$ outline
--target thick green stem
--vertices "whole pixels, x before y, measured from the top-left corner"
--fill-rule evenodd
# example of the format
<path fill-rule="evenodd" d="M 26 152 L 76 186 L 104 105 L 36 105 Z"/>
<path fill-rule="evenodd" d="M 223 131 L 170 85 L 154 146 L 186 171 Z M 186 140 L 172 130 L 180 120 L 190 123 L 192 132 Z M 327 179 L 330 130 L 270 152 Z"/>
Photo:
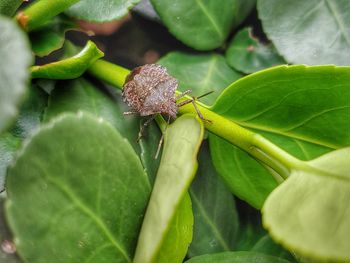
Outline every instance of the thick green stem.
<path fill-rule="evenodd" d="M 119 88 L 121 90 L 127 75 L 131 72 L 130 71 L 122 67 L 106 61 L 101 59 L 95 62 L 88 70 L 89 73 L 99 79 L 104 81 L 109 84 Z"/>
<path fill-rule="evenodd" d="M 200 102 L 196 102 L 198 108 L 205 119 L 210 121 L 204 123 L 206 128 L 211 132 L 223 138 L 247 152 L 263 163 L 271 168 L 284 178 L 287 178 L 291 170 L 296 168 L 302 166 L 302 161 L 292 156 L 277 146 L 260 135 L 242 127 L 230 120 L 219 115 L 212 111 L 206 106 Z M 102 60 L 98 60 L 88 71 L 94 76 L 108 83 L 121 89 L 126 77 L 131 72 L 123 68 Z M 179 113 L 183 114 L 187 113 L 198 114 L 191 102 L 179 108 Z M 184 97 L 183 100 L 189 99 L 188 97 Z"/>
<path fill-rule="evenodd" d="M 62 12 L 74 4 L 81 0 L 38 0 L 26 8 L 17 15 L 16 18 L 19 23 L 25 30 L 30 31 L 38 27 L 46 22 L 46 21 Z"/>

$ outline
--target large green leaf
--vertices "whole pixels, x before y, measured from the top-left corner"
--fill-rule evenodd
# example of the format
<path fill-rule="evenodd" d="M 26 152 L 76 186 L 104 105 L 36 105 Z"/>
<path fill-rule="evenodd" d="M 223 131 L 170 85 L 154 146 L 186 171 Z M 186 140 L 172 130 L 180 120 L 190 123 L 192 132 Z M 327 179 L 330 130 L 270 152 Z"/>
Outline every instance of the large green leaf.
<path fill-rule="evenodd" d="M 135 118 L 131 116 L 123 116 L 123 112 L 126 111 L 126 106 L 120 101 L 115 101 L 110 97 L 94 86 L 90 82 L 80 77 L 79 79 L 61 82 L 57 84 L 50 96 L 48 106 L 44 115 L 44 119 L 46 122 L 59 115 L 65 112 L 74 112 L 76 113 L 80 111 L 87 112 L 96 116 L 102 118 L 118 129 L 119 132 L 130 141 L 134 149 L 138 149 L 136 141 L 139 128 L 139 121 Z"/>
<path fill-rule="evenodd" d="M 38 66 L 32 66 L 31 68 L 32 78 L 62 79 L 72 79 L 77 78 L 83 74 L 96 60 L 104 56 L 104 53 L 98 49 L 98 48 L 92 41 L 88 41 L 85 47 L 77 54 L 75 56 L 58 61 Z"/>
<path fill-rule="evenodd" d="M 10 19 L 0 16 L 0 75 L 0 132 L 7 128 L 18 112 L 18 106 L 22 100 L 26 90 L 26 86 L 29 79 L 29 73 L 28 68 L 32 62 L 32 56 L 26 36 L 16 24 Z"/>
<path fill-rule="evenodd" d="M 223 0 L 219 3 L 214 0 L 209 0 L 205 1 L 199 0 L 151 0 L 152 3 L 163 22 L 168 28 L 170 32 L 182 42 L 189 46 L 199 50 L 210 50 L 221 46 L 226 39 L 232 27 L 244 19 L 255 4 L 255 0 Z"/>
<path fill-rule="evenodd" d="M 12 16 L 16 11 L 19 6 L 23 3 L 23 0 L 0 0 L 0 14 L 8 16 Z"/>
<path fill-rule="evenodd" d="M 199 168 L 196 177 L 191 186 L 190 193 L 193 205 L 193 210 L 195 221 L 193 232 L 193 240 L 187 254 L 191 257 L 201 255 L 233 250 L 236 242 L 238 229 L 238 216 L 235 205 L 234 199 L 231 193 L 223 183 L 215 171 L 211 160 L 207 144 L 203 144 L 199 156 Z"/>
<path fill-rule="evenodd" d="M 272 177 L 265 168 L 252 158 L 245 152 L 214 134 L 210 134 L 209 136 L 212 159 L 217 170 L 224 180 L 229 189 L 238 197 L 243 200 L 244 200 L 257 209 L 261 208 L 263 203 L 267 196 L 277 185 L 276 181 Z"/>
<path fill-rule="evenodd" d="M 44 120 L 47 121 L 65 112 L 77 112 L 82 111 L 90 113 L 107 121 L 117 128 L 122 135 L 129 140 L 135 151 L 138 153 L 152 184 L 160 161 L 154 159 L 160 137 L 160 133 L 159 128 L 154 125 L 150 125 L 145 131 L 144 136 L 137 145 L 136 141 L 140 127 L 140 118 L 133 116 L 124 116 L 123 112 L 128 111 L 127 107 L 122 101 L 119 95 L 111 96 L 113 95 L 102 91 L 83 78 L 74 80 L 61 82 L 57 84 L 49 99 L 49 103 L 44 115 Z"/>
<path fill-rule="evenodd" d="M 16 138 L 12 134 L 8 133 L 5 133 L 0 135 L 0 192 L 1 192 L 5 189 L 4 186 L 7 170 L 7 168 L 12 161 L 13 160 L 13 156 L 15 152 L 18 148 L 20 143 L 20 139 Z"/>
<path fill-rule="evenodd" d="M 79 19 L 95 22 L 104 22 L 113 20 L 120 19 L 125 16 L 132 7 L 137 4 L 141 0 L 102 0 L 98 1 L 92 0 L 81 0 L 66 11 L 67 14 L 76 18 Z"/>
<path fill-rule="evenodd" d="M 237 81 L 224 91 L 213 107 L 214 111 L 248 128 L 252 128 L 259 132 L 285 150 L 302 159 L 309 160 L 318 156 L 334 148 L 338 148 L 350 144 L 350 136 L 347 131 L 350 127 L 350 69 L 346 67 L 320 66 L 315 67 L 295 66 L 281 66 L 256 73 Z M 247 154 L 218 137 L 210 136 L 211 150 L 215 167 L 228 184 L 234 193 L 254 206 L 260 208 L 265 199 L 274 186 L 273 182 L 268 173 L 259 163 L 252 159 Z"/>
<path fill-rule="evenodd" d="M 260 239 L 254 246 L 251 251 L 259 252 L 265 254 L 270 255 L 289 260 L 291 262 L 296 262 L 292 255 L 287 251 L 285 250 L 279 245 L 273 241 L 271 237 L 267 234 L 261 238 Z"/>
<path fill-rule="evenodd" d="M 227 63 L 235 69 L 242 72 L 246 73 L 250 73 L 270 67 L 282 64 L 285 64 L 283 58 L 279 56 L 274 47 L 270 44 L 264 44 L 260 43 L 258 39 L 254 38 L 252 34 L 252 28 L 244 28 L 236 34 L 230 43 L 228 48 L 226 54 Z"/>
<path fill-rule="evenodd" d="M 302 63 L 314 65 L 321 64 L 326 64 L 349 65 L 350 57 L 350 33 L 348 29 L 350 28 L 350 18 L 348 15 L 350 8 L 350 2 L 347 0 L 325 0 L 321 1 L 317 0 L 310 0 L 306 1 L 302 0 L 291 1 L 269 0 L 258 0 L 258 6 L 259 16 L 263 24 L 264 31 L 273 42 L 280 54 L 282 54 L 288 62 L 295 63 Z"/>
<path fill-rule="evenodd" d="M 350 118 L 350 67 L 319 66 L 309 67 L 301 65 L 295 66 L 281 66 L 262 71 L 239 80 L 224 91 L 213 108 L 214 111 L 246 127 L 282 135 L 294 138 L 335 149 L 350 144 Z"/>
<path fill-rule="evenodd" d="M 168 242 L 171 253 L 168 257 L 161 256 L 162 260 L 158 258 L 164 246 L 163 245 L 176 212 L 188 189 L 197 169 L 197 162 L 196 158 L 203 136 L 203 126 L 196 118 L 191 115 L 183 115 L 167 128 L 164 140 L 164 147 L 161 161 L 152 193 L 147 209 L 140 234 L 135 254 L 134 263 L 138 263 L 143 262 L 147 263 L 156 262 L 181 262 L 185 256 L 190 242 L 192 238 L 192 231 L 189 231 L 187 225 L 194 222 L 182 222 L 183 226 L 177 226 L 179 232 L 184 230 L 181 243 L 175 243 L 181 246 L 176 249 L 171 249 L 171 242 Z"/>
<path fill-rule="evenodd" d="M 249 251 L 253 249 L 253 248 L 259 240 L 267 234 L 267 231 L 263 228 L 261 220 L 261 215 L 260 211 L 255 209 L 251 206 L 244 202 L 237 200 L 237 208 L 239 212 L 239 223 L 237 239 L 234 251 Z"/>
<path fill-rule="evenodd" d="M 240 252 L 224 252 L 215 254 L 198 256 L 186 261 L 186 263 L 214 263 L 212 262 L 219 263 L 248 263 L 246 262 L 253 263 L 288 263 L 289 261 L 283 259 L 260 253 L 256 252 L 238 251 Z"/>
<path fill-rule="evenodd" d="M 81 113 L 77 115 L 68 114 L 56 119 L 44 126 L 25 144 L 14 165 L 10 170 L 7 180 L 8 198 L 6 204 L 6 214 L 10 227 L 14 234 L 18 252 L 25 261 L 30 262 L 62 262 L 132 262 L 132 257 L 142 219 L 150 192 L 150 185 L 147 177 L 137 156 L 128 142 L 110 125 L 104 121 Z"/>
<path fill-rule="evenodd" d="M 263 208 L 263 221 L 265 226 L 269 231 L 273 238 L 286 247 L 304 256 L 310 257 L 319 260 L 337 260 L 346 262 L 350 262 L 350 253 L 349 249 L 350 243 L 350 183 L 349 168 L 350 148 L 344 148 L 324 155 L 311 161 L 306 162 L 307 166 L 297 167 L 286 181 L 273 191 L 266 201 Z"/>
<path fill-rule="evenodd" d="M 140 152 L 139 156 L 152 185 L 153 185 L 156 176 L 160 161 L 160 158 L 154 159 L 157 152 L 159 143 L 161 138 L 161 133 L 159 128 L 156 123 L 150 123 L 147 127 L 142 138 L 140 139 L 138 147 L 136 147 L 136 152 Z M 130 128 L 128 131 L 128 126 L 132 126 L 132 119 L 127 120 L 132 116 L 125 116 L 125 125 L 126 127 L 122 129 L 123 134 L 133 134 L 133 136 L 137 136 L 135 132 L 131 132 Z M 139 131 L 140 127 L 145 120 L 141 121 L 140 122 L 140 118 L 134 118 L 134 123 L 139 124 L 135 129 L 135 131 Z M 134 145 L 137 137 L 132 137 L 132 139 L 130 135 L 128 137 L 132 145 Z"/>
<path fill-rule="evenodd" d="M 193 96 L 198 96 L 210 91 L 214 91 L 215 93 L 202 98 L 201 101 L 208 104 L 213 104 L 223 89 L 242 76 L 238 73 L 230 68 L 225 61 L 223 56 L 216 54 L 193 54 L 177 52 L 172 52 L 159 60 L 158 63 L 166 67 L 171 75 L 178 79 L 179 83 L 179 90 L 184 91 L 191 89 Z"/>

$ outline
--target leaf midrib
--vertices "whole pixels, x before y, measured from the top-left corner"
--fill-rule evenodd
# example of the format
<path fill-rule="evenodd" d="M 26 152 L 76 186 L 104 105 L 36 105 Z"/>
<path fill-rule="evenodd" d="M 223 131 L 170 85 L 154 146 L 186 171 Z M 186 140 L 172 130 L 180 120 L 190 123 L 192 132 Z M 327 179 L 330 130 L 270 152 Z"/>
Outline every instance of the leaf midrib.
<path fill-rule="evenodd" d="M 133 262 L 121 244 L 117 241 L 101 219 L 96 216 L 84 203 L 79 200 L 79 199 L 72 190 L 67 187 L 57 180 L 49 176 L 49 174 L 42 166 L 38 164 L 38 165 L 43 172 L 45 178 L 63 192 L 75 205 L 78 208 L 89 217 L 99 227 L 108 239 L 113 246 L 117 248 L 117 249 L 129 263 Z"/>
<path fill-rule="evenodd" d="M 203 13 L 208 19 L 209 21 L 212 25 L 215 31 L 218 35 L 221 41 L 222 40 L 225 38 L 223 33 L 220 29 L 220 28 L 215 20 L 208 11 L 206 7 L 205 6 L 201 1 L 202 0 L 195 0 L 195 1 L 200 9 Z"/>
<path fill-rule="evenodd" d="M 294 134 L 293 135 L 288 133 L 259 125 L 255 125 L 250 123 L 243 123 L 235 120 L 231 120 L 234 122 L 243 127 L 268 132 L 274 134 L 282 135 L 293 139 L 296 139 L 321 146 L 326 147 L 333 149 L 338 149 L 344 147 L 343 145 L 329 144 L 331 143 L 322 142 L 318 140 L 315 140 L 298 135 Z"/>

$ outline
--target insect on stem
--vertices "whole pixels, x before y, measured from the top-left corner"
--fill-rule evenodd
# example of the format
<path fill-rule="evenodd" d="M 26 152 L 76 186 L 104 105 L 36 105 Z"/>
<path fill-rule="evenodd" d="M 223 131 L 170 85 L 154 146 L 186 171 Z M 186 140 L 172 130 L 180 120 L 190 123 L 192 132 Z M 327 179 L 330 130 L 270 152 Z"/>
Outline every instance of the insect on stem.
<path fill-rule="evenodd" d="M 208 92 L 198 97 L 192 97 L 181 102 L 177 103 L 177 101 L 192 92 L 191 90 L 184 91 L 184 92 L 177 96 L 175 95 L 178 85 L 178 81 L 173 77 L 168 74 L 166 68 L 160 65 L 154 64 L 147 64 L 136 68 L 128 75 L 124 84 L 122 93 L 123 101 L 130 107 L 132 111 L 124 112 L 125 115 L 137 114 L 141 116 L 151 116 L 143 125 L 140 129 L 137 141 L 139 141 L 143 134 L 144 130 L 149 123 L 154 119 L 156 114 L 161 114 L 169 117 L 167 123 L 165 131 L 170 122 L 170 119 L 176 119 L 178 111 L 178 108 L 191 102 L 201 120 L 210 123 L 211 121 L 205 119 L 199 110 L 195 102 L 200 98 L 212 93 L 213 91 Z M 155 158 L 159 156 L 160 149 L 164 139 L 164 131 L 159 143 Z"/>

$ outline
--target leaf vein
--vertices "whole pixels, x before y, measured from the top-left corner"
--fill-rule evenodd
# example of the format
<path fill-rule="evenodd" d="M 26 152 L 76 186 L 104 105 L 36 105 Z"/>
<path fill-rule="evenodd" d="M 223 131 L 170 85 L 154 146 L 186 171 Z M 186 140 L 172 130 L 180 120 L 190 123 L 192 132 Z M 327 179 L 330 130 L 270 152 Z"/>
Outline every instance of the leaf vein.
<path fill-rule="evenodd" d="M 217 33 L 220 39 L 222 40 L 226 37 L 224 37 L 224 33 L 220 30 L 220 28 L 217 23 L 208 11 L 201 1 L 202 0 L 195 0 L 195 1 L 204 14 L 208 19 Z"/>
<path fill-rule="evenodd" d="M 96 216 L 95 215 L 86 204 L 85 204 L 76 196 L 72 190 L 67 187 L 57 180 L 56 180 L 48 175 L 50 174 L 38 163 L 37 162 L 38 168 L 40 168 L 43 172 L 43 173 L 48 181 L 50 182 L 63 192 L 75 205 L 81 211 L 87 215 L 102 231 L 110 242 L 123 256 L 127 261 L 131 263 L 132 261 L 126 251 L 120 243 L 115 239 L 113 235 L 101 219 Z"/>
<path fill-rule="evenodd" d="M 305 124 L 306 124 L 316 118 L 320 117 L 325 114 L 329 112 L 341 110 L 345 109 L 350 108 L 350 105 L 346 105 L 348 106 L 341 106 L 328 109 L 322 111 L 318 113 L 314 114 L 308 118 L 307 118 L 302 121 L 298 123 L 293 126 L 284 129 L 281 131 L 288 132 L 294 130 L 300 127 Z"/>
<path fill-rule="evenodd" d="M 335 21 L 339 28 L 348 46 L 350 47 L 350 39 L 349 35 L 346 34 L 346 32 L 344 24 L 341 19 L 338 15 L 337 11 L 336 11 L 334 6 L 328 0 L 324 0 L 326 4 L 326 5 L 333 16 L 335 20 Z"/>
<path fill-rule="evenodd" d="M 200 211 L 200 212 L 207 223 L 211 228 L 213 232 L 213 233 L 219 242 L 222 246 L 225 251 L 229 251 L 231 250 L 229 246 L 224 239 L 222 235 L 213 222 L 209 216 L 207 212 L 198 199 L 194 191 L 190 190 L 191 195 L 192 199 L 197 206 Z"/>

